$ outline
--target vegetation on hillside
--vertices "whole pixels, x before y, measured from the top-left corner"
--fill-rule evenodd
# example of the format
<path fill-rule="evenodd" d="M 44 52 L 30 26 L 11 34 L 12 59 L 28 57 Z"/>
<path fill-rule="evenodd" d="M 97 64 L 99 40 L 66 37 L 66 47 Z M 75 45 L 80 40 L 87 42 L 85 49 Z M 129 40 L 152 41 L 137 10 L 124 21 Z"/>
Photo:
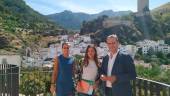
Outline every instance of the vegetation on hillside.
<path fill-rule="evenodd" d="M 31 29 L 35 32 L 38 33 L 45 32 L 43 31 L 51 28 L 55 29 L 53 28 L 57 27 L 56 28 L 58 27 L 56 26 L 52 23 L 47 20 L 46 17 L 45 17 L 32 9 L 28 6 L 27 6 L 23 0 L 1 0 L 0 3 L 0 13 L 1 27 L 5 30 L 11 32 L 15 32 L 16 30 L 16 28 Z"/>
<path fill-rule="evenodd" d="M 81 29 L 80 34 L 90 34 L 92 38 L 96 41 L 96 40 L 99 41 L 105 41 L 105 39 L 108 35 L 113 34 L 113 33 L 118 35 L 120 39 L 120 42 L 123 44 L 130 44 L 128 43 L 134 44 L 134 43 L 142 38 L 141 33 L 137 30 L 135 26 L 132 22 L 132 18 L 131 15 L 127 15 L 129 16 L 117 17 L 112 18 L 112 20 L 116 20 L 115 21 L 119 20 L 119 24 L 117 23 L 115 23 L 115 25 L 107 27 L 106 28 L 103 24 L 104 21 L 105 23 L 105 20 L 110 19 L 108 16 L 102 16 L 92 21 L 86 22 L 85 20 L 84 22 Z M 131 24 L 128 24 L 127 25 L 123 23 L 120 23 L 124 20 L 129 20 L 129 22 L 127 23 L 132 23 L 132 27 Z"/>
<path fill-rule="evenodd" d="M 167 11 L 163 13 L 155 11 L 156 12 L 150 12 L 150 13 L 139 16 L 135 13 L 132 13 L 132 14 L 120 17 L 115 17 L 111 19 L 106 16 L 103 16 L 96 19 L 92 21 L 84 21 L 81 29 L 80 34 L 90 34 L 95 37 L 94 38 L 94 39 L 100 41 L 104 41 L 106 36 L 115 33 L 113 34 L 117 34 L 120 38 L 121 43 L 126 44 L 132 44 L 137 41 L 145 39 L 149 39 L 154 40 L 164 39 L 166 43 L 170 44 L 168 40 L 170 39 L 170 11 Z M 112 26 L 106 27 L 103 26 L 103 22 L 104 22 L 109 19 L 114 21 L 112 22 L 114 23 L 115 21 L 115 25 L 113 24 Z M 118 25 L 117 23 L 118 19 L 120 21 Z M 168 10 L 170 9 L 165 9 Z M 130 23 L 132 24 L 127 24 Z"/>
<path fill-rule="evenodd" d="M 48 21 L 46 17 L 40 14 L 32 9 L 28 6 L 27 6 L 23 0 L 0 0 L 0 38 L 2 41 L 0 42 L 4 45 L 0 45 L 0 49 L 2 50 L 2 49 L 4 50 L 17 52 L 19 50 L 17 49 L 22 49 L 27 46 L 30 46 L 35 45 L 40 41 L 42 36 L 51 35 L 57 35 L 63 32 L 67 32 L 66 31 L 62 29 L 57 25 L 50 21 Z M 16 43 L 18 44 L 14 44 L 14 42 Z"/>
<path fill-rule="evenodd" d="M 150 48 L 147 54 L 142 54 L 141 50 L 138 51 L 135 57 L 136 60 L 144 60 L 145 63 L 149 64 L 149 66 L 142 65 L 138 64 L 136 64 L 136 68 L 138 76 L 139 77 L 145 78 L 161 82 L 165 83 L 170 84 L 170 78 L 169 80 L 170 74 L 170 68 L 169 70 L 167 66 L 169 66 L 170 64 L 170 53 L 166 54 L 164 54 L 161 52 L 154 52 L 152 48 Z"/>
<path fill-rule="evenodd" d="M 156 66 L 149 67 L 145 67 L 141 65 L 137 65 L 136 68 L 136 72 L 137 70 L 138 77 L 145 78 L 147 79 L 156 81 L 168 84 L 170 84 L 170 78 L 169 80 L 170 74 L 170 70 L 168 69 L 169 70 L 162 69 L 158 66 L 154 65 Z"/>

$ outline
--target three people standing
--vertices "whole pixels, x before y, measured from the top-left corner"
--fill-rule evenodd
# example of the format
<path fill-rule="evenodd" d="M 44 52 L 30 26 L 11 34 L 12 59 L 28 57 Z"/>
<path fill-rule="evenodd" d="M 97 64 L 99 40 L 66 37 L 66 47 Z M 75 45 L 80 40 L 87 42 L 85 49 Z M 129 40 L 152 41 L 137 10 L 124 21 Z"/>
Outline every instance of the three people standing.
<path fill-rule="evenodd" d="M 132 96 L 132 88 L 130 82 L 130 81 L 135 79 L 137 75 L 136 74 L 134 63 L 132 58 L 130 55 L 119 52 L 119 41 L 117 35 L 114 34 L 107 37 L 106 41 L 109 51 L 107 55 L 103 58 L 101 66 L 99 68 L 99 63 L 96 49 L 95 47 L 90 45 L 87 47 L 83 62 L 82 72 L 81 76 L 81 80 L 82 80 L 93 86 L 93 90 L 96 86 L 96 81 L 98 76 L 100 76 L 100 80 L 103 81 L 104 85 L 104 89 L 105 96 Z M 55 58 L 54 68 L 51 82 L 52 84 L 50 89 L 52 93 L 53 92 L 56 91 L 57 95 L 58 96 L 74 96 L 74 85 L 72 77 L 74 72 L 73 71 L 73 67 L 74 61 L 72 57 L 69 57 L 69 46 L 67 43 L 63 43 L 62 48 L 63 54 Z M 77 95 L 82 96 L 93 96 L 93 92 L 92 94 L 81 93 L 81 92 Z M 53 84 L 54 83 L 56 83 L 56 90 Z"/>

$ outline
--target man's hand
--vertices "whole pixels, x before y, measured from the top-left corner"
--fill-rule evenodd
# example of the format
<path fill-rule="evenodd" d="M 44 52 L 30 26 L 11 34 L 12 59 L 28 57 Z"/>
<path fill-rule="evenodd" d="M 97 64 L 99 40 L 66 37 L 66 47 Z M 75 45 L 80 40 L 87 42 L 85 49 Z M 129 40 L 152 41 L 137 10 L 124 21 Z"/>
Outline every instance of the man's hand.
<path fill-rule="evenodd" d="M 106 77 L 109 79 L 106 79 L 112 83 L 115 83 L 117 79 L 115 75 L 111 76 Z"/>
<path fill-rule="evenodd" d="M 101 74 L 100 79 L 103 81 L 110 81 L 111 83 L 115 83 L 117 79 L 115 75 L 110 76 L 102 75 Z"/>
<path fill-rule="evenodd" d="M 100 77 L 100 78 L 102 81 L 106 81 L 107 80 L 107 76 L 102 74 Z"/>

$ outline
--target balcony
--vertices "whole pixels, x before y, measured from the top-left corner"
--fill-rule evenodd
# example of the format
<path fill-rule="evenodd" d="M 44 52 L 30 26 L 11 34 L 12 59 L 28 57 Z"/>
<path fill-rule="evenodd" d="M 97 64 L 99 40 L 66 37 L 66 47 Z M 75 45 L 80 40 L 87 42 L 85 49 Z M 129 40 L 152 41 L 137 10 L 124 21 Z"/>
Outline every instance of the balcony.
<path fill-rule="evenodd" d="M 50 83 L 51 71 L 46 69 L 40 69 L 36 68 L 32 69 L 29 69 L 23 72 L 23 71 L 20 72 L 19 68 L 16 66 L 7 66 L 1 65 L 0 68 L 0 96 L 51 96 L 49 91 L 50 85 Z M 137 77 L 136 80 L 132 81 L 133 88 L 133 92 L 134 96 L 170 96 L 170 85 L 154 81 L 141 78 Z M 101 94 L 100 96 L 102 96 Z M 4 70 L 5 69 L 7 70 Z"/>
<path fill-rule="evenodd" d="M 133 81 L 133 92 L 134 96 L 170 96 L 170 85 L 165 84 L 163 83 L 150 80 L 137 77 L 136 80 Z"/>

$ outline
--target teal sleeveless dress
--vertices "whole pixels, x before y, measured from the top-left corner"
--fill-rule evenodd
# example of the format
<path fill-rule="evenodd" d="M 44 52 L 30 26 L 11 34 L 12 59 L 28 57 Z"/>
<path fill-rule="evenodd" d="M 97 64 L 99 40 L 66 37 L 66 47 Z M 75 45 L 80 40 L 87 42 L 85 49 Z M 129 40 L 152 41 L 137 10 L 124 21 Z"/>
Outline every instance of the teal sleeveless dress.
<path fill-rule="evenodd" d="M 63 55 L 59 55 L 61 56 L 58 56 L 59 64 L 58 68 L 59 68 L 58 72 L 58 76 L 56 82 L 57 86 L 56 84 L 57 87 L 56 88 L 56 95 L 59 96 L 74 96 L 74 88 L 73 77 L 72 79 L 73 75 L 73 63 L 74 61 L 72 57 L 65 58 Z"/>

